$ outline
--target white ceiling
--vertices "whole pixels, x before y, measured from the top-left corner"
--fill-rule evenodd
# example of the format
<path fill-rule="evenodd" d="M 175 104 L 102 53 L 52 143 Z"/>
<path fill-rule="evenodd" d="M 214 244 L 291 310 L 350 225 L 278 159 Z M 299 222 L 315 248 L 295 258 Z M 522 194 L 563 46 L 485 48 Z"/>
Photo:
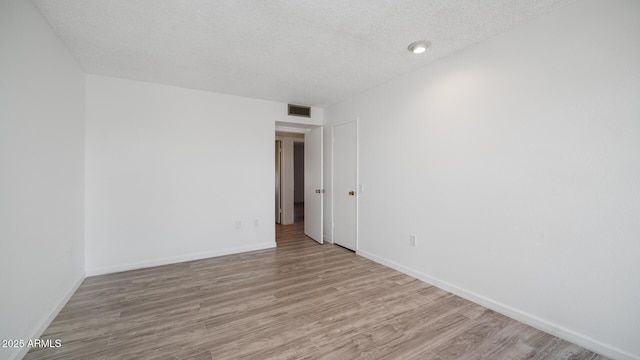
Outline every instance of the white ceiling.
<path fill-rule="evenodd" d="M 88 73 L 166 84 L 269 100 L 316 106 L 324 106 L 382 83 L 542 14 L 572 0 L 243 0 L 32 0 Z M 432 41 L 432 47 L 422 55 L 413 55 L 407 51 L 408 44 L 421 39 Z"/>

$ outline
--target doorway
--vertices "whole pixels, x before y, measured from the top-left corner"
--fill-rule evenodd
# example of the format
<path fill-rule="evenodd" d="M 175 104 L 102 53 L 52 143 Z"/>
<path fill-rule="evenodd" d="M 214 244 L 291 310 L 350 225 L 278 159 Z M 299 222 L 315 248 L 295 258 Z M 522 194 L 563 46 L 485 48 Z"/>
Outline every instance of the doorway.
<path fill-rule="evenodd" d="M 296 210 L 295 203 L 300 201 L 300 205 L 304 204 L 304 196 L 301 200 L 296 194 L 297 187 L 296 180 L 298 175 L 296 169 L 300 167 L 296 165 L 296 147 L 304 144 L 304 134 L 288 132 L 276 131 L 275 136 L 276 146 L 280 146 L 279 151 L 275 153 L 276 173 L 276 189 L 279 183 L 279 197 L 276 193 L 276 204 L 279 204 L 279 209 L 276 209 L 276 218 L 279 212 L 280 220 L 279 224 L 286 225 L 294 224 L 297 221 L 302 222 L 303 218 L 297 219 L 297 215 L 303 216 L 300 213 L 296 214 Z M 304 181 L 304 173 L 302 179 Z"/>
<path fill-rule="evenodd" d="M 279 173 L 279 177 L 280 191 L 275 203 L 279 202 L 281 208 L 275 211 L 280 213 L 280 225 L 287 225 L 298 224 L 303 225 L 305 235 L 320 243 L 323 243 L 323 198 L 325 192 L 322 185 L 322 136 L 323 128 L 319 126 L 311 128 L 306 128 L 300 132 L 287 132 L 276 130 L 276 142 L 280 142 L 280 151 L 276 153 L 276 164 L 281 164 L 275 168 Z"/>
<path fill-rule="evenodd" d="M 283 182 L 283 175 L 288 175 L 288 171 L 283 171 L 283 158 L 285 154 L 283 154 L 283 140 L 275 140 L 275 221 L 278 225 L 283 223 L 283 192 L 287 192 L 287 185 L 292 184 L 293 188 L 293 223 L 299 223 L 304 221 L 304 142 L 296 137 L 293 143 L 293 182 L 287 181 Z M 289 153 L 285 155 L 291 156 Z"/>

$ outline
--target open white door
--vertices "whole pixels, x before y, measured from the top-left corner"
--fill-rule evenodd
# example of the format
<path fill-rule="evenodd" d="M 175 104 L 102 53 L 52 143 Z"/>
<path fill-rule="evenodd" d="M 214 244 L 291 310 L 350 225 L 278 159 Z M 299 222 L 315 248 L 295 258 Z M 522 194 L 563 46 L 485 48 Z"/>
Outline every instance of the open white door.
<path fill-rule="evenodd" d="M 333 231 L 333 241 L 337 244 L 354 251 L 357 251 L 357 197 L 358 193 L 357 184 L 357 126 L 356 121 L 333 126 L 332 130 L 333 154 L 333 222 L 334 226 Z"/>
<path fill-rule="evenodd" d="M 323 242 L 323 198 L 324 194 L 323 183 L 323 131 L 322 127 L 316 127 L 305 134 L 304 159 L 304 189 L 304 233 L 311 238 L 322 244 Z"/>

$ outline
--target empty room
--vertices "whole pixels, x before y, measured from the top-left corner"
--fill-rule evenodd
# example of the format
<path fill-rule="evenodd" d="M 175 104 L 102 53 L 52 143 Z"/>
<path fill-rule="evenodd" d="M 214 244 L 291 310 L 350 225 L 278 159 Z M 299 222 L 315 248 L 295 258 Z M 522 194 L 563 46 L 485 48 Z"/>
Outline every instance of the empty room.
<path fill-rule="evenodd" d="M 33 359 L 529 359 L 640 360 L 640 0 L 397 0 L 312 1 L 80 0 L 0 0 L 0 360 Z"/>

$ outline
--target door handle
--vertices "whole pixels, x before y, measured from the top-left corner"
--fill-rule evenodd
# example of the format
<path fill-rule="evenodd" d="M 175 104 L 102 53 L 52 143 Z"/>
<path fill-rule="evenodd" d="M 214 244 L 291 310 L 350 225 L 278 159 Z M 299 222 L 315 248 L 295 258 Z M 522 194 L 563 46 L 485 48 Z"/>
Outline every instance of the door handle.
<path fill-rule="evenodd" d="M 315 192 L 316 193 L 320 193 L 320 189 L 316 189 Z"/>
<path fill-rule="evenodd" d="M 355 195 L 355 191 L 349 191 L 349 193 L 347 193 L 351 196 L 354 196 Z"/>

